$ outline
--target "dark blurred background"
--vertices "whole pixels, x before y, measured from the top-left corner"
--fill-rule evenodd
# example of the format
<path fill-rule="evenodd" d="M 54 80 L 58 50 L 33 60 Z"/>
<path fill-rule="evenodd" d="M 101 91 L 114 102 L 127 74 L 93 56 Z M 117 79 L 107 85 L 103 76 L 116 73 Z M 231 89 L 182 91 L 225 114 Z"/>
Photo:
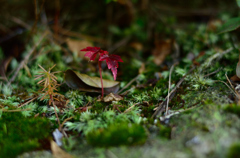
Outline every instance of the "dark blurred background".
<path fill-rule="evenodd" d="M 117 50 L 125 49 L 126 43 L 130 43 L 129 47 L 145 52 L 152 48 L 156 39 L 174 38 L 174 29 L 179 28 L 183 28 L 190 23 L 204 23 L 208 24 L 211 20 L 219 19 L 224 14 L 233 17 L 238 15 L 238 8 L 235 1 L 221 0 L 192 0 L 194 1 L 184 0 L 179 1 L 171 0 L 118 0 L 114 1 L 108 0 L 55 0 L 51 1 L 43 0 L 0 0 L 0 47 L 5 56 L 13 56 L 20 60 L 20 55 L 29 38 L 35 31 L 43 26 L 47 26 L 55 33 L 61 35 L 60 44 L 64 44 L 66 41 L 63 36 L 71 36 L 78 39 L 82 39 L 90 41 L 93 45 L 100 46 L 111 52 Z M 69 31 L 75 32 L 72 35 Z"/>

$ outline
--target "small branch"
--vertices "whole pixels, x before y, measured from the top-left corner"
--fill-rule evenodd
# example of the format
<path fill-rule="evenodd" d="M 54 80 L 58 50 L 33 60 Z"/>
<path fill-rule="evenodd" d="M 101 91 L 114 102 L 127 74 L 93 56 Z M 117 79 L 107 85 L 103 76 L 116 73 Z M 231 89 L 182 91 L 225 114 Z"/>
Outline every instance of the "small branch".
<path fill-rule="evenodd" d="M 181 113 L 186 111 L 191 110 L 198 107 L 199 106 L 192 106 L 192 107 L 185 109 L 181 109 L 171 113 L 172 114 L 165 115 L 167 116 L 160 117 L 160 121 L 165 121 L 163 120 L 168 119 L 173 116 Z"/>
<path fill-rule="evenodd" d="M 59 118 L 57 114 L 56 107 L 54 103 L 52 95 L 50 95 L 50 98 L 52 102 L 52 104 L 54 108 L 55 115 L 56 115 L 59 126 L 59 131 L 61 131 L 61 126 Z"/>
<path fill-rule="evenodd" d="M 174 89 L 170 92 L 168 96 L 165 97 L 165 101 L 164 101 L 159 105 L 157 109 L 154 113 L 151 118 L 154 118 L 156 116 L 161 112 L 162 112 L 165 107 L 166 107 L 167 103 L 167 99 L 168 97 L 170 101 L 174 96 L 176 92 L 176 91 L 182 83 L 188 74 L 189 74 L 197 67 L 192 67 L 185 76 L 184 75 L 181 79 L 177 84 Z"/>
<path fill-rule="evenodd" d="M 125 86 L 119 91 L 115 94 L 119 94 L 127 88 L 134 82 L 136 81 L 139 76 L 138 74 L 135 78 L 134 78 Z"/>
<path fill-rule="evenodd" d="M 60 128 L 61 129 L 62 129 L 64 124 L 68 121 L 74 118 L 72 117 L 74 116 L 70 117 L 64 120 L 61 125 Z"/>
<path fill-rule="evenodd" d="M 20 108 L 35 100 L 35 98 L 36 100 L 38 96 L 35 97 L 21 105 L 20 103 L 19 106 L 18 108 Z"/>
<path fill-rule="evenodd" d="M 225 84 L 233 93 L 234 94 L 235 94 L 238 99 L 240 99 L 238 94 L 226 83 L 223 81 L 218 80 L 214 80 L 214 82 L 220 82 Z"/>
<path fill-rule="evenodd" d="M 129 36 L 125 38 L 124 38 L 118 42 L 113 45 L 113 46 L 108 49 L 108 52 L 112 53 L 114 51 L 118 48 L 124 45 L 126 45 L 126 44 L 130 39 L 132 37 Z"/>
<path fill-rule="evenodd" d="M 26 109 L 20 109 L 14 110 L 0 109 L 0 110 L 4 112 L 15 112 L 28 111 L 33 110 L 29 108 Z"/>
<path fill-rule="evenodd" d="M 133 105 L 124 111 L 124 113 L 126 113 L 130 111 L 131 109 L 137 105 L 141 104 L 139 103 L 137 103 Z"/>
<path fill-rule="evenodd" d="M 207 77 L 216 73 L 222 70 L 222 68 L 219 68 L 219 69 L 208 74 L 204 75 L 204 77 Z"/>
<path fill-rule="evenodd" d="M 25 57 L 21 62 L 17 68 L 11 79 L 9 80 L 8 85 L 9 87 L 10 85 L 13 81 L 14 81 L 17 76 L 19 72 L 24 66 L 24 64 L 28 61 L 30 57 L 33 53 L 37 47 L 48 33 L 46 31 L 39 40 L 34 46 L 28 53 Z"/>
<path fill-rule="evenodd" d="M 178 64 L 179 63 L 176 63 L 172 65 L 170 70 L 169 77 L 169 81 L 168 90 L 167 101 L 166 110 L 166 114 L 167 116 L 169 102 L 169 92 L 171 88 L 171 76 L 174 66 Z"/>

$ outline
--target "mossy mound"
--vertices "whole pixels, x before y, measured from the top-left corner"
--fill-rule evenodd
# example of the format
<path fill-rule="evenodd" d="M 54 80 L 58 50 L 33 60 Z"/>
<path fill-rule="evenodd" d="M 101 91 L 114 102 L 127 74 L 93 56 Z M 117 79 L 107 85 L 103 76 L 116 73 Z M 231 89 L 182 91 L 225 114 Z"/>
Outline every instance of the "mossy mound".
<path fill-rule="evenodd" d="M 48 138 L 50 135 L 50 127 L 49 123 L 47 119 L 39 118 L 28 118 L 24 117 L 21 113 L 3 113 L 1 118 L 0 119 L 0 157 L 6 157 L 10 158 L 15 157 L 20 154 L 25 152 L 43 148 L 39 142 L 44 139 Z"/>
<path fill-rule="evenodd" d="M 227 158 L 235 158 L 240 157 L 240 143 L 236 143 L 232 145 L 231 145 L 227 154 Z"/>
<path fill-rule="evenodd" d="M 226 106 L 224 110 L 228 112 L 233 113 L 239 116 L 240 118 L 240 106 L 236 104 L 228 104 L 230 105 Z"/>
<path fill-rule="evenodd" d="M 86 138 L 88 143 L 94 146 L 107 147 L 111 146 L 130 145 L 137 145 L 144 144 L 147 138 L 147 135 L 145 130 L 141 125 L 135 124 L 131 124 L 126 122 L 122 122 L 124 123 L 114 124 L 110 125 L 108 128 L 104 129 L 99 129 L 95 131 L 93 131 L 87 134 Z"/>

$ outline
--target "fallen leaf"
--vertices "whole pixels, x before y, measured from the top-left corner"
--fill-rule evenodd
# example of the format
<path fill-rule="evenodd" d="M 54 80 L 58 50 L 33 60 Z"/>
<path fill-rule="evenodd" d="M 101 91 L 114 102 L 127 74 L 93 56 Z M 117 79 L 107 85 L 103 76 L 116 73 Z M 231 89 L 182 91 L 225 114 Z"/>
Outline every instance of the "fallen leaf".
<path fill-rule="evenodd" d="M 215 31 L 219 28 L 218 27 L 222 25 L 222 21 L 218 19 L 213 19 L 215 20 L 210 20 L 207 25 L 207 30 L 211 31 Z"/>
<path fill-rule="evenodd" d="M 13 58 L 14 57 L 10 56 L 6 58 L 0 62 L 0 77 L 6 78 L 6 74 L 5 73 L 7 69 L 9 64 Z"/>
<path fill-rule="evenodd" d="M 67 44 L 69 49 L 72 51 L 70 52 L 77 53 L 78 53 L 78 57 L 83 58 L 87 60 L 88 60 L 85 56 L 84 58 L 85 52 L 79 51 L 88 46 L 92 46 L 92 43 L 89 42 L 84 40 L 78 40 L 67 38 L 66 41 Z"/>
<path fill-rule="evenodd" d="M 77 89 L 88 92 L 94 92 L 101 93 L 101 79 L 98 77 L 92 77 L 85 74 L 80 73 L 73 71 L 69 69 L 70 70 L 65 71 L 65 79 L 66 83 L 70 88 Z M 121 84 L 117 81 L 115 81 L 103 79 L 103 83 L 104 91 L 105 94 L 114 93 L 116 93 L 119 89 L 119 84 Z"/>
<path fill-rule="evenodd" d="M 136 50 L 141 51 L 143 50 L 143 45 L 139 42 L 134 42 L 130 43 L 130 46 Z"/>
<path fill-rule="evenodd" d="M 73 156 L 69 154 L 64 151 L 52 140 L 51 141 L 51 149 L 53 156 L 53 157 L 58 158 L 73 158 Z"/>
<path fill-rule="evenodd" d="M 106 96 L 105 96 L 103 100 L 104 100 L 104 102 L 118 101 L 123 100 L 123 96 L 122 98 L 121 96 L 116 94 L 111 93 L 109 94 Z"/>
<path fill-rule="evenodd" d="M 234 82 L 240 82 L 240 78 L 236 75 L 233 76 L 229 79 L 232 80 Z"/>
<path fill-rule="evenodd" d="M 145 65 L 146 64 L 142 63 L 140 68 L 139 69 L 139 74 L 140 74 L 144 73 L 146 69 L 145 70 Z"/>
<path fill-rule="evenodd" d="M 239 56 L 239 60 L 236 67 L 236 74 L 239 79 L 240 77 L 240 54 Z"/>
<path fill-rule="evenodd" d="M 171 52 L 172 48 L 173 40 L 167 39 L 169 40 L 156 40 L 155 43 L 155 47 L 152 53 L 154 57 L 154 63 L 157 65 L 161 65 L 165 59 L 167 55 L 169 55 Z"/>

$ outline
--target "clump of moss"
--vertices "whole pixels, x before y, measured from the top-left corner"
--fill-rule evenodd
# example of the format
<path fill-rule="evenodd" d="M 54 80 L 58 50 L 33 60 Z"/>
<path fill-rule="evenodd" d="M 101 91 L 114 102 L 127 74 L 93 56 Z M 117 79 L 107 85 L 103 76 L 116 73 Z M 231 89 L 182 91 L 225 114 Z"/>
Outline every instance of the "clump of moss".
<path fill-rule="evenodd" d="M 160 128 L 159 135 L 161 138 L 165 138 L 170 139 L 171 137 L 171 127 L 162 125 L 160 123 L 159 128 Z"/>
<path fill-rule="evenodd" d="M 130 145 L 137 145 L 144 144 L 147 138 L 147 135 L 145 130 L 142 125 L 136 124 L 131 124 L 127 122 L 123 122 L 118 124 L 113 124 L 108 127 L 109 128 L 104 129 L 102 128 L 95 131 L 93 131 L 87 134 L 86 137 L 88 143 L 94 146 L 108 147 L 111 146 Z"/>
<path fill-rule="evenodd" d="M 231 145 L 227 154 L 227 158 L 235 158 L 240 157 L 240 143 L 236 143 L 236 144 Z"/>
<path fill-rule="evenodd" d="M 15 157 L 20 154 L 28 151 L 32 151 L 32 150 L 41 148 L 41 144 L 38 142 L 49 137 L 50 135 L 50 127 L 49 123 L 47 119 L 37 118 L 28 118 L 24 117 L 21 113 L 9 113 L 5 112 L 7 113 L 3 113 L 1 118 L 0 119 L 0 157 L 6 157 L 10 158 Z"/>
<path fill-rule="evenodd" d="M 240 106 L 235 104 L 230 104 L 224 108 L 225 111 L 236 114 L 237 115 L 240 117 Z"/>

